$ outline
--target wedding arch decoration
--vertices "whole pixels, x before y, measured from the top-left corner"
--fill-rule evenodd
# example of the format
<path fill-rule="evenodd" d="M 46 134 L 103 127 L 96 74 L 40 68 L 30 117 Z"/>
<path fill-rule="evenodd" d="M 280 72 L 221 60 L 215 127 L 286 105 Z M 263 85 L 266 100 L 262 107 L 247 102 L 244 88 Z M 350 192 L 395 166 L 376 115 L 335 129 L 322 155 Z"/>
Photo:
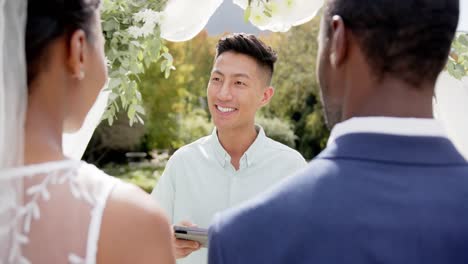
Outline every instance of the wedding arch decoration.
<path fill-rule="evenodd" d="M 304 0 L 284 0 L 280 1 L 268 0 L 233 0 L 233 2 L 245 10 L 245 20 L 249 20 L 255 26 L 262 30 L 268 30 L 276 32 L 286 32 L 293 26 L 300 25 L 309 21 L 315 16 L 323 4 L 323 0 L 316 1 Z"/>
<path fill-rule="evenodd" d="M 148 1 L 136 0 L 132 1 L 124 0 L 104 0 L 102 17 L 103 21 L 103 28 L 106 39 L 106 52 L 108 60 L 110 81 L 107 88 L 111 92 L 109 96 L 108 107 L 103 117 L 112 125 L 116 112 L 122 109 L 127 111 L 130 125 L 136 122 L 144 123 L 142 116 L 144 112 L 141 102 L 141 94 L 138 90 L 137 76 L 144 71 L 145 66 L 160 60 L 161 70 L 167 78 L 174 69 L 173 58 L 164 44 L 164 40 L 175 41 L 186 41 L 197 35 L 205 26 L 210 18 L 224 0 L 158 0 Z M 284 32 L 295 26 L 308 22 L 314 17 L 323 4 L 323 0 L 233 0 L 233 2 L 245 10 L 245 18 L 260 29 L 278 32 Z M 452 52 L 447 67 L 448 72 L 456 78 L 460 79 L 468 74 L 468 34 L 460 33 L 454 43 Z"/>
<path fill-rule="evenodd" d="M 142 100 L 137 83 L 138 74 L 142 73 L 149 64 L 160 61 L 161 71 L 167 78 L 174 69 L 173 58 L 168 49 L 164 44 L 164 40 L 173 41 L 186 41 L 196 36 L 205 26 L 210 18 L 224 0 L 155 0 L 151 1 L 133 0 L 104 0 L 102 16 L 103 22 L 103 29 L 106 40 L 106 54 L 108 59 L 110 80 L 106 90 L 110 91 L 107 108 L 102 119 L 108 119 L 109 125 L 113 123 L 117 111 L 122 110 L 126 111 L 131 125 L 136 122 L 143 123 L 144 110 L 141 104 Z M 323 4 L 323 0 L 232 0 L 238 5 L 245 10 L 246 18 L 262 30 L 279 31 L 283 32 L 288 30 L 293 26 L 299 25 L 311 20 Z"/>
<path fill-rule="evenodd" d="M 175 68 L 173 64 L 174 59 L 164 41 L 186 41 L 196 36 L 206 25 L 210 18 L 224 1 L 232 1 L 244 10 L 244 19 L 261 29 L 276 32 L 284 32 L 295 26 L 308 22 L 317 14 L 323 4 L 324 0 L 166 0 L 103 0 L 102 21 L 103 29 L 106 42 L 105 46 L 109 71 L 109 82 L 99 97 L 93 108 L 88 115 L 82 129 L 75 134 L 64 134 L 64 150 L 67 155 L 73 158 L 80 159 L 92 135 L 94 130 L 101 120 L 106 120 L 111 126 L 115 119 L 117 111 L 126 111 L 130 125 L 138 122 L 143 124 L 145 112 L 142 106 L 142 97 L 138 85 L 138 75 L 144 72 L 146 66 L 156 62 L 160 64 L 161 73 L 167 78 Z M 459 86 L 468 85 L 468 50 L 468 28 L 461 28 L 453 44 L 446 69 L 450 78 L 457 80 Z M 443 82 L 439 81 L 438 86 L 446 86 Z M 461 11 L 461 15 L 468 15 L 468 12 Z M 438 89 L 446 93 L 447 89 Z M 467 94 L 464 98 L 468 100 L 468 87 Z M 467 125 L 465 132 L 468 131 L 468 120 Z"/>
<path fill-rule="evenodd" d="M 142 104 L 142 97 L 138 87 L 138 75 L 144 72 L 146 66 L 156 62 L 160 64 L 161 73 L 168 77 L 175 68 L 173 64 L 173 58 L 164 41 L 186 41 L 196 36 L 206 25 L 209 19 L 223 2 L 231 0 L 103 0 L 102 23 L 106 43 L 105 47 L 109 72 L 109 81 L 106 87 L 99 96 L 95 104 L 87 116 L 84 125 L 78 132 L 71 134 L 64 134 L 63 138 L 65 155 L 80 160 L 95 129 L 101 120 L 106 120 L 112 126 L 118 111 L 126 111 L 131 126 L 135 123 L 145 123 L 142 117 L 145 113 Z M 238 5 L 245 10 L 245 18 L 264 30 L 277 31 L 285 31 L 292 27 L 307 22 L 312 19 L 323 4 L 323 0 L 248 0 L 244 1 L 232 0 Z"/>

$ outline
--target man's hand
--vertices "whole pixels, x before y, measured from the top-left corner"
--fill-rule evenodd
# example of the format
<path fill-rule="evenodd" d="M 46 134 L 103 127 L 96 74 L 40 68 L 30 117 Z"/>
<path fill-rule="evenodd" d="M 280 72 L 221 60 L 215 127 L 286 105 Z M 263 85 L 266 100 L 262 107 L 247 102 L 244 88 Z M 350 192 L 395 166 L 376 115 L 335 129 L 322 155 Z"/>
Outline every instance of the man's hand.
<path fill-rule="evenodd" d="M 200 249 L 201 246 L 199 242 L 186 240 L 181 239 L 177 239 L 174 234 L 174 243 L 175 255 L 176 259 L 178 259 L 186 257 L 192 253 L 193 252 Z M 187 221 L 183 221 L 178 224 L 180 226 L 193 227 L 197 226 L 192 223 Z"/>

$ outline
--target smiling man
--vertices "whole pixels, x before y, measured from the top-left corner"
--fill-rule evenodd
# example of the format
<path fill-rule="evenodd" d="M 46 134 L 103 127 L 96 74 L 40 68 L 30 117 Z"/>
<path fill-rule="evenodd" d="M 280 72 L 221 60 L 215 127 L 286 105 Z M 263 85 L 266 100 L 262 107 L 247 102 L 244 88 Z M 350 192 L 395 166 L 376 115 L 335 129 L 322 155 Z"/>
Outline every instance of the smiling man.
<path fill-rule="evenodd" d="M 152 194 L 164 209 L 174 224 L 189 226 L 195 224 L 201 227 L 208 227 L 215 213 L 238 204 L 258 194 L 292 173 L 306 165 L 304 158 L 296 151 L 267 137 L 261 127 L 255 124 L 255 113 L 270 101 L 274 93 L 274 88 L 270 85 L 276 59 L 276 53 L 253 35 L 241 34 L 234 34 L 221 39 L 218 44 L 215 60 L 207 90 L 209 108 L 215 127 L 213 133 L 179 149 L 170 159 L 162 176 Z M 201 246 L 196 242 L 175 239 L 174 243 L 179 263 L 205 264 L 207 260 L 207 253 L 205 249 L 198 250 Z"/>

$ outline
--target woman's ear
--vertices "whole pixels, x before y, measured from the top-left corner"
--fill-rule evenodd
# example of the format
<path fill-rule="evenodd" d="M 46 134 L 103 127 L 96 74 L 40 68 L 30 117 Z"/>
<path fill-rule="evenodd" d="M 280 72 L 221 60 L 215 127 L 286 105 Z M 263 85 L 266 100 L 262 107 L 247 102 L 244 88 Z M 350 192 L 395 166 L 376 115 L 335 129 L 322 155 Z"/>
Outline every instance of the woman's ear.
<path fill-rule="evenodd" d="M 84 79 L 85 75 L 85 70 L 84 65 L 86 56 L 87 40 L 85 32 L 80 29 L 75 31 L 74 31 L 70 38 L 68 44 L 67 42 L 69 52 L 68 55 L 68 64 L 71 75 L 78 80 Z"/>

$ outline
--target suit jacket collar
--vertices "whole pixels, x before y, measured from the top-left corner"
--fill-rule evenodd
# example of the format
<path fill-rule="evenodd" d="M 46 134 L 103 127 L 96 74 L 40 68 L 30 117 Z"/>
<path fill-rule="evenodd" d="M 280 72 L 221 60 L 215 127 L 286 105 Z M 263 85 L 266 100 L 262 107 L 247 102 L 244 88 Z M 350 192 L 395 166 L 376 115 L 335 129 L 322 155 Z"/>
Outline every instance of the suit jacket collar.
<path fill-rule="evenodd" d="M 412 118 L 381 117 L 355 117 L 340 123 L 335 126 L 331 132 L 328 142 L 328 145 L 341 136 L 352 133 L 371 133 L 395 135 L 408 136 L 423 136 L 448 137 L 441 123 L 434 119 Z"/>
<path fill-rule="evenodd" d="M 318 156 L 322 158 L 333 158 L 363 160 L 371 160 L 383 162 L 409 164 L 419 164 L 428 166 L 451 165 L 461 164 L 466 165 L 466 161 L 448 138 L 441 123 L 433 119 L 407 118 L 381 117 L 360 117 L 358 118 L 353 118 L 336 125 L 332 131 L 326 149 Z"/>
<path fill-rule="evenodd" d="M 468 164 L 464 158 L 456 149 L 452 142 L 447 137 L 395 135 L 372 133 L 347 133 L 337 138 L 329 143 L 324 151 L 318 155 L 318 158 L 331 159 L 341 159 L 371 161 L 376 161 L 390 163 L 408 164 L 430 166 L 445 166 L 460 165 L 467 166 Z"/>

